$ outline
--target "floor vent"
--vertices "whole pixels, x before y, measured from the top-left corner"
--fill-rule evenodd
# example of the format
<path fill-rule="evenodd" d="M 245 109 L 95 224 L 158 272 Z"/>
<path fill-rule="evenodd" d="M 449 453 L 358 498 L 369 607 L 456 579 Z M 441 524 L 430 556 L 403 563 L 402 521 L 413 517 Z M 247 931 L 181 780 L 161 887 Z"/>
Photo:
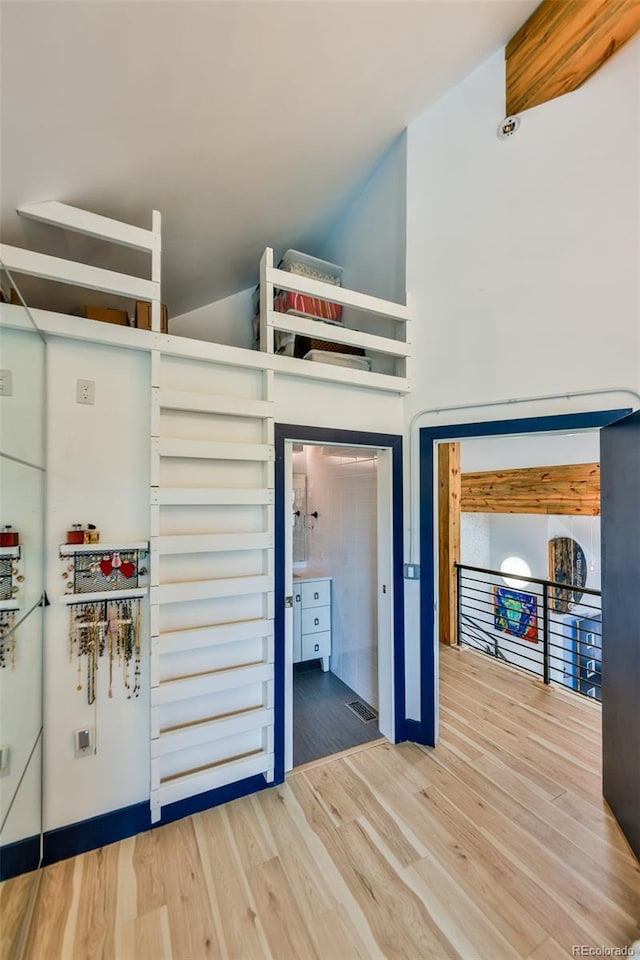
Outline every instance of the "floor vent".
<path fill-rule="evenodd" d="M 373 722 L 377 717 L 377 713 L 360 700 L 355 700 L 347 703 L 346 705 L 356 716 L 365 723 Z"/>

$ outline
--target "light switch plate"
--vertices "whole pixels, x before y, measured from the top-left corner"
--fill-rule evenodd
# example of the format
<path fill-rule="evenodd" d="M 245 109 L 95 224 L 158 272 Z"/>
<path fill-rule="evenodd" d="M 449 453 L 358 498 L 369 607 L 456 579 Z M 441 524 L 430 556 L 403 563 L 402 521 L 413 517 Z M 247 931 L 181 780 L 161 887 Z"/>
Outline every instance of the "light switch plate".
<path fill-rule="evenodd" d="M 94 739 L 93 730 L 90 726 L 76 730 L 74 736 L 75 752 L 75 757 L 78 758 L 91 755 L 95 752 L 94 747 Z"/>
<path fill-rule="evenodd" d="M 404 578 L 412 580 L 420 580 L 420 565 L 408 563 L 404 565 Z"/>

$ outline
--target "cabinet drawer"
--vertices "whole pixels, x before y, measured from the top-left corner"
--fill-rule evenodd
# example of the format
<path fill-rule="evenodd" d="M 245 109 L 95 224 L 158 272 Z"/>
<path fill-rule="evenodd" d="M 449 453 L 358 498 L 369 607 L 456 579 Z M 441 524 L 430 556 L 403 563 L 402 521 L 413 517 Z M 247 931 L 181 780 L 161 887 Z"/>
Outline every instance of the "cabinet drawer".
<path fill-rule="evenodd" d="M 331 608 L 327 606 L 325 607 L 317 607 L 309 609 L 302 609 L 301 626 L 302 635 L 317 633 L 331 630 Z"/>
<path fill-rule="evenodd" d="M 301 589 L 302 603 L 303 607 L 324 606 L 330 604 L 330 580 L 312 581 L 301 583 Z"/>
<path fill-rule="evenodd" d="M 313 634 L 302 637 L 302 661 L 318 658 L 331 656 L 331 636 L 330 632 Z"/>

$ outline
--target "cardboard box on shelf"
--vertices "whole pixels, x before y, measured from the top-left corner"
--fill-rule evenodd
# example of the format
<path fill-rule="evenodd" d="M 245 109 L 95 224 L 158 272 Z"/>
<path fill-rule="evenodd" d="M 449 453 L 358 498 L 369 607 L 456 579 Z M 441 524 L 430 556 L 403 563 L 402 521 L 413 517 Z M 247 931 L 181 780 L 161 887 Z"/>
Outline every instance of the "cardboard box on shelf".
<path fill-rule="evenodd" d="M 115 324 L 129 326 L 129 318 L 126 311 L 104 308 L 85 306 L 85 314 L 87 318 Z"/>
<path fill-rule="evenodd" d="M 140 329 L 151 330 L 151 303 L 147 301 L 136 301 L 135 320 L 135 326 Z M 168 334 L 168 313 L 166 304 L 161 304 L 161 333 Z"/>

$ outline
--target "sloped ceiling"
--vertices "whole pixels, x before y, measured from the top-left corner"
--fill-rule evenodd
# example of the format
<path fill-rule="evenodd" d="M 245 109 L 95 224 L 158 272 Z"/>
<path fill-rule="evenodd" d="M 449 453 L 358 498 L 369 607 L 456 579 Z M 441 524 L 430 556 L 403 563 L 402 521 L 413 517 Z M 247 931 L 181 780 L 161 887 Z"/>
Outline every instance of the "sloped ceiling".
<path fill-rule="evenodd" d="M 0 229 L 5 242 L 141 275 L 147 273 L 144 256 L 19 219 L 16 205 L 51 198 L 146 227 L 153 207 L 163 214 L 163 293 L 173 316 L 251 285 L 263 247 L 308 246 L 325 231 L 349 196 L 406 125 L 508 40 L 537 4 L 528 0 L 391 0 L 352 2 L 318 0 L 205 2 L 145 0 L 38 2 L 4 0 L 0 4 L 2 35 L 2 148 Z M 75 294 L 46 285 L 38 295 L 54 309 L 69 309 Z"/>

